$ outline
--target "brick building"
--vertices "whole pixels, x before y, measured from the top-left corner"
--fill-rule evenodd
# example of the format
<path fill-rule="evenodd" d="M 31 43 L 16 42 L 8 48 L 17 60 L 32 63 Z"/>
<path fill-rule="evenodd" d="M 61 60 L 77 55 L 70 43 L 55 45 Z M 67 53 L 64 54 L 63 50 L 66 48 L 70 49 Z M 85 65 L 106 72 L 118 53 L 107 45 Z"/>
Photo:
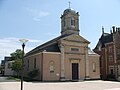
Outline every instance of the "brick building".
<path fill-rule="evenodd" d="M 111 29 L 110 33 L 105 33 L 104 30 L 103 26 L 102 28 L 102 34 L 95 48 L 94 47 L 94 51 L 100 55 L 100 69 L 101 79 L 105 80 L 106 79 L 118 79 L 118 78 L 120 74 L 120 28 L 118 28 L 114 26 L 113 25 L 112 31 Z"/>

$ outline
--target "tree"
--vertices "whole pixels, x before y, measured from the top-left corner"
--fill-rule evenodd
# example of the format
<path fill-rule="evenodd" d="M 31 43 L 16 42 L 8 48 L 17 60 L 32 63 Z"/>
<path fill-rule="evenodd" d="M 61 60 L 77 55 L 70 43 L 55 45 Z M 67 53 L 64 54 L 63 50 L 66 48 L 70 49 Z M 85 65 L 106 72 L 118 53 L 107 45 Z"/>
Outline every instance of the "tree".
<path fill-rule="evenodd" d="M 10 54 L 11 55 L 11 59 L 14 60 L 21 60 L 22 58 L 22 53 L 23 53 L 21 49 L 17 49 L 16 51 Z"/>
<path fill-rule="evenodd" d="M 16 51 L 10 54 L 11 56 L 11 60 L 13 60 L 12 67 L 11 66 L 12 70 L 14 70 L 17 74 L 18 77 L 19 75 L 19 73 L 22 67 L 22 55 L 23 53 L 21 49 L 17 49 Z"/>
<path fill-rule="evenodd" d="M 19 74 L 22 67 L 22 63 L 21 60 L 15 60 L 12 64 L 12 70 L 14 70 L 17 74 L 18 78 L 19 76 Z"/>
<path fill-rule="evenodd" d="M 39 70 L 38 69 L 34 69 L 34 70 L 29 72 L 28 75 L 30 79 L 33 79 L 39 74 Z"/>

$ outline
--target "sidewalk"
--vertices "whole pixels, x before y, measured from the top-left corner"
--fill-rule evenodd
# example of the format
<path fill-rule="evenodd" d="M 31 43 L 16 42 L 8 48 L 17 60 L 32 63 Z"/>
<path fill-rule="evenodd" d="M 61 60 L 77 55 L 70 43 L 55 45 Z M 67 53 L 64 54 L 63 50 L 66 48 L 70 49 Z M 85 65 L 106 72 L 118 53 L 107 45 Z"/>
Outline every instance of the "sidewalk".
<path fill-rule="evenodd" d="M 42 82 L 24 82 L 24 89 L 22 90 L 120 90 L 120 82 L 103 81 L 102 81 L 98 80 L 99 81 L 91 81 L 75 82 L 48 82 L 50 83 L 44 82 L 46 83 Z M 0 81 L 0 90 L 20 90 L 20 82 L 3 82 L 1 83 Z"/>

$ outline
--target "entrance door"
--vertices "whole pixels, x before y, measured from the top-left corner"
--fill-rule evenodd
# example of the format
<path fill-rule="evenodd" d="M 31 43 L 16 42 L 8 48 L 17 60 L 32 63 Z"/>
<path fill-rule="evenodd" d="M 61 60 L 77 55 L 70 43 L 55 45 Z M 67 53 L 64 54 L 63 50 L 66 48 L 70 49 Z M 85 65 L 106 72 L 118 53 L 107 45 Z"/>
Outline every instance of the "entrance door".
<path fill-rule="evenodd" d="M 72 80 L 78 80 L 78 75 L 79 77 L 78 73 L 79 69 L 78 71 L 78 63 L 72 63 Z"/>

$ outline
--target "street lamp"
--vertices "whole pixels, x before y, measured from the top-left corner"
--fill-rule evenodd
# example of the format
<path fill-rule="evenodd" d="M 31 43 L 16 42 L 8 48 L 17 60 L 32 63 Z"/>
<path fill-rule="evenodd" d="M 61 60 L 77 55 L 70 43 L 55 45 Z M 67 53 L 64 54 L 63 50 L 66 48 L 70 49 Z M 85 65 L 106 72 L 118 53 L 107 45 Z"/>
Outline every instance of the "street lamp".
<path fill-rule="evenodd" d="M 24 54 L 25 43 L 29 40 L 23 39 L 18 40 L 21 42 L 22 42 L 22 61 L 21 74 L 21 90 L 23 90 L 23 69 L 24 65 L 23 67 L 24 62 L 23 64 Z"/>

